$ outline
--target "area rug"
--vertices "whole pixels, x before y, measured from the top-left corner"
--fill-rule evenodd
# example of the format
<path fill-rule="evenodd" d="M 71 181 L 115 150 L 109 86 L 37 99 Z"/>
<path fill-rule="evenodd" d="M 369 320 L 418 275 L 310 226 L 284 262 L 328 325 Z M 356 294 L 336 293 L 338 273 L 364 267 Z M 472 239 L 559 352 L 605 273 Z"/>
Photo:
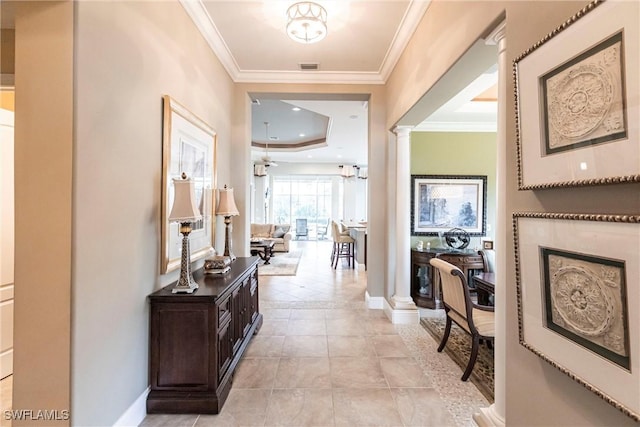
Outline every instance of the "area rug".
<path fill-rule="evenodd" d="M 489 402 L 494 403 L 494 350 L 490 349 L 484 344 L 479 347 L 478 356 L 474 367 L 469 380 L 476 386 Z M 450 335 L 444 350 L 454 362 L 461 366 L 460 377 L 465 369 L 469 360 L 471 349 L 471 336 L 453 322 Z M 426 317 L 421 319 L 421 324 L 438 343 L 440 343 L 445 329 L 446 321 L 444 317 Z"/>
<path fill-rule="evenodd" d="M 300 249 L 286 253 L 276 252 L 270 260 L 270 264 L 265 265 L 262 261 L 259 262 L 258 269 L 258 275 L 267 276 L 294 276 L 296 275 L 302 252 Z"/>

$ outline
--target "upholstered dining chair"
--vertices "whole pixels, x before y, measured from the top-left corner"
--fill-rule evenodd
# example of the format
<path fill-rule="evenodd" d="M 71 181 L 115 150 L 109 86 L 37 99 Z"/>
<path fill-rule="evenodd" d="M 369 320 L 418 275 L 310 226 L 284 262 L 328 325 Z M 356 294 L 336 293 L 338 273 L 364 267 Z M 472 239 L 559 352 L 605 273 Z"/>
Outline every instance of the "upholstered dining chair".
<path fill-rule="evenodd" d="M 298 218 L 300 219 L 296 219 L 296 240 L 299 240 L 301 236 L 302 237 L 308 238 L 308 232 L 307 219 L 305 218 Z"/>
<path fill-rule="evenodd" d="M 471 299 L 465 276 L 459 268 L 447 262 L 437 258 L 432 258 L 429 263 L 438 270 L 442 289 L 442 298 L 446 313 L 446 324 L 444 334 L 437 350 L 439 353 L 444 349 L 450 334 L 452 322 L 457 324 L 472 337 L 472 345 L 470 359 L 461 378 L 463 382 L 469 378 L 476 361 L 480 340 L 494 341 L 495 331 L 494 308 L 473 303 Z"/>
<path fill-rule="evenodd" d="M 333 247 L 331 257 L 331 263 L 336 270 L 338 261 L 341 258 L 346 258 L 348 261 L 348 265 L 355 269 L 355 253 L 354 248 L 355 240 L 347 234 L 341 232 L 338 224 L 334 221 L 331 222 L 332 231 Z"/>
<path fill-rule="evenodd" d="M 483 271 L 487 273 L 494 272 L 495 266 L 494 268 L 495 262 L 495 251 L 491 249 L 478 250 L 478 254 L 482 257 L 483 263 Z"/>
<path fill-rule="evenodd" d="M 328 230 L 330 219 L 327 219 L 326 222 L 320 223 L 317 225 L 317 229 L 316 236 L 317 234 L 317 239 L 321 240 L 325 240 Z"/>

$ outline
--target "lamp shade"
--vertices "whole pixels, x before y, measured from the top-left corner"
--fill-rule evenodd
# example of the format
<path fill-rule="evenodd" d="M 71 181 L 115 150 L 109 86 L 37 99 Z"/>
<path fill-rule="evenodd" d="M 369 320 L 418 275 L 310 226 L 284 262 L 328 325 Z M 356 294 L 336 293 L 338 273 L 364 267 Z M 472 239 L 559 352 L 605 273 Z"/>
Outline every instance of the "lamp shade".
<path fill-rule="evenodd" d="M 169 221 L 176 222 L 190 222 L 201 218 L 201 214 L 197 206 L 193 180 L 186 177 L 186 174 L 182 173 L 182 178 L 174 178 L 174 200 L 171 212 L 169 216 Z"/>
<path fill-rule="evenodd" d="M 254 167 L 254 176 L 259 177 L 266 176 L 267 174 L 266 166 L 261 164 L 255 164 Z"/>
<path fill-rule="evenodd" d="M 216 214 L 224 216 L 235 216 L 240 214 L 234 200 L 233 189 L 228 189 L 225 184 L 225 188 L 219 190 L 219 201 Z"/>
<path fill-rule="evenodd" d="M 355 176 L 355 171 L 353 166 L 349 165 L 343 165 L 341 166 L 342 168 L 341 175 L 342 177 L 349 178 Z"/>

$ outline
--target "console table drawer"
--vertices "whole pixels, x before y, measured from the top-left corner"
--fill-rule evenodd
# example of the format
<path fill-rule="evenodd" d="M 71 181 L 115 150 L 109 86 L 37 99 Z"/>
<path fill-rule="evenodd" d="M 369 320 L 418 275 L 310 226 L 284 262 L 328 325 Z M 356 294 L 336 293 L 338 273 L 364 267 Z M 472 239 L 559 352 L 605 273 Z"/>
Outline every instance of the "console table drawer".
<path fill-rule="evenodd" d="M 232 303 L 231 295 L 226 296 L 217 306 L 218 318 L 218 328 L 220 329 L 223 325 L 229 321 L 231 317 Z"/>

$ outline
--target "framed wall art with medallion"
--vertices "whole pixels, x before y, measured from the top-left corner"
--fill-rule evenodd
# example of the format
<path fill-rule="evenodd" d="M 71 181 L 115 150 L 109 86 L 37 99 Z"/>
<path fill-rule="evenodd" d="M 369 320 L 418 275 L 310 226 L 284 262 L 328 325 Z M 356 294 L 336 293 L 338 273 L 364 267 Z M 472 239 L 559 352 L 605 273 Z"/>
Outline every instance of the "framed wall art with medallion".
<path fill-rule="evenodd" d="M 640 13 L 640 3 L 596 0 L 514 60 L 515 93 L 517 109 L 518 184 L 520 190 L 560 187 L 607 184 L 626 182 L 640 182 L 640 145 L 639 141 L 640 109 L 638 69 L 640 52 L 638 17 Z"/>
<path fill-rule="evenodd" d="M 519 329 L 519 340 L 522 345 L 635 420 L 640 422 L 640 286 L 640 216 L 628 216 L 577 214 L 515 213 L 513 218 Z"/>
<path fill-rule="evenodd" d="M 213 248 L 215 226 L 214 222 L 215 202 L 213 191 L 216 187 L 216 132 L 207 124 L 170 96 L 164 95 L 163 100 L 163 151 L 161 226 L 161 270 L 163 274 L 179 268 L 181 259 L 181 246 L 182 236 L 179 231 L 179 223 L 168 221 L 174 195 L 173 178 L 179 178 L 183 172 L 194 181 L 195 193 L 203 218 L 192 225 L 193 229 L 189 236 L 191 255 L 191 262 L 209 255 Z"/>

